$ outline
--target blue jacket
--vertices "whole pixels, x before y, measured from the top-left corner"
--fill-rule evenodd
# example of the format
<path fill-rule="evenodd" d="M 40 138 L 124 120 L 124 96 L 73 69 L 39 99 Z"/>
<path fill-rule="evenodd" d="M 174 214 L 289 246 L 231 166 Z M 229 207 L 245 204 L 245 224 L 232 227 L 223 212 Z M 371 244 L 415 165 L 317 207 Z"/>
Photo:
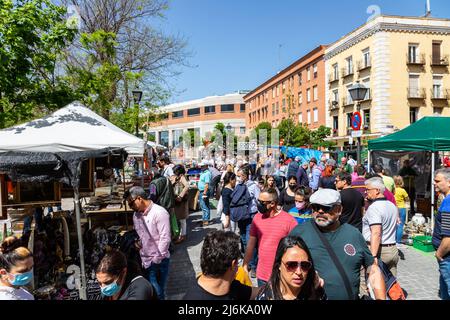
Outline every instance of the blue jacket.
<path fill-rule="evenodd" d="M 312 168 L 312 172 L 310 175 L 309 183 L 309 187 L 314 190 L 316 190 L 318 189 L 319 181 L 321 174 L 321 172 L 319 168 L 316 167 L 318 166 L 314 166 L 313 170 Z"/>
<path fill-rule="evenodd" d="M 250 194 L 251 198 L 251 200 L 249 202 L 249 212 L 250 214 L 254 214 L 258 212 L 257 205 L 257 200 L 259 199 L 260 191 L 259 187 L 258 186 L 254 181 L 250 180 L 246 182 L 246 185 Z"/>

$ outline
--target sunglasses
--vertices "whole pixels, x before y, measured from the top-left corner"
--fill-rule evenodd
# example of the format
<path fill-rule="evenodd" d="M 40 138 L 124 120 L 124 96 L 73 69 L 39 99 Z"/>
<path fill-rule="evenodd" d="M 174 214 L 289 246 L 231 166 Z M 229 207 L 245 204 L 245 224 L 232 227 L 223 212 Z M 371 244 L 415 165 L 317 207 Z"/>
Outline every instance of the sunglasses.
<path fill-rule="evenodd" d="M 288 262 L 283 262 L 288 272 L 295 272 L 299 267 L 302 271 L 307 272 L 311 269 L 312 265 L 313 264 L 309 261 L 286 261 Z"/>
<path fill-rule="evenodd" d="M 328 206 L 324 205 L 316 204 L 311 204 L 311 209 L 312 207 L 313 211 L 317 212 L 321 210 L 324 212 L 330 212 L 334 209 L 335 205 Z"/>

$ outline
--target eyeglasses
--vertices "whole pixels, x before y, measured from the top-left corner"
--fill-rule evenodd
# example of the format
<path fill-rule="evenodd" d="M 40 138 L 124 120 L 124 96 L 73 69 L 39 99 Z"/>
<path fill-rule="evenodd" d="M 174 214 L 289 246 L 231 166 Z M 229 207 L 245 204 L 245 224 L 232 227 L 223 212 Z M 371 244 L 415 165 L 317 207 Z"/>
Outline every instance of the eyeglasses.
<path fill-rule="evenodd" d="M 131 208 L 134 204 L 134 203 L 137 199 L 136 197 L 135 199 L 131 199 L 131 200 L 132 201 L 128 200 L 128 204 Z"/>
<path fill-rule="evenodd" d="M 266 201 L 258 200 L 258 202 L 262 205 L 267 205 L 272 203 L 272 201 Z"/>
<path fill-rule="evenodd" d="M 302 271 L 307 272 L 311 269 L 312 265 L 313 264 L 309 261 L 286 261 L 288 262 L 283 262 L 288 272 L 295 272 L 299 267 Z"/>
<path fill-rule="evenodd" d="M 330 212 L 334 209 L 335 205 L 328 206 L 326 205 L 315 204 L 311 204 L 311 209 L 312 207 L 313 211 L 317 212 L 321 210 L 324 212 Z"/>
<path fill-rule="evenodd" d="M 371 190 L 378 190 L 375 188 L 366 188 L 365 191 L 366 193 Z"/>

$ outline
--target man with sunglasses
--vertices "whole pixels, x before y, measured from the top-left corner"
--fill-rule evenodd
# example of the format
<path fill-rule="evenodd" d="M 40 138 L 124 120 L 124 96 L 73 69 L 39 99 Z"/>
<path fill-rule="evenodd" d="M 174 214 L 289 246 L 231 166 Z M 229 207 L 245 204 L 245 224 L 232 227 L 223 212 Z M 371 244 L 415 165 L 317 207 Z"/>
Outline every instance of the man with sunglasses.
<path fill-rule="evenodd" d="M 133 218 L 134 227 L 139 236 L 140 240 L 138 245 L 143 267 L 147 278 L 152 285 L 156 292 L 159 300 L 164 300 L 165 296 L 165 288 L 168 276 L 170 258 L 169 247 L 171 240 L 171 229 L 169 215 L 166 209 L 158 205 L 151 200 L 146 199 L 144 188 L 137 185 L 126 192 L 124 196 L 128 203 L 129 207 L 135 211 Z"/>
<path fill-rule="evenodd" d="M 275 189 L 272 188 L 260 193 L 257 204 L 258 212 L 253 219 L 250 229 L 250 237 L 247 246 L 243 263 L 244 268 L 248 273 L 248 265 L 252 258 L 253 251 L 256 246 L 258 247 L 258 260 L 256 270 L 256 275 L 259 286 L 263 286 L 269 279 L 271 275 L 276 252 L 280 240 L 286 236 L 294 229 L 297 224 L 295 218 L 278 207 L 278 195 Z"/>
<path fill-rule="evenodd" d="M 311 253 L 315 268 L 325 283 L 325 291 L 329 300 L 357 300 L 360 286 L 360 272 L 362 265 L 366 268 L 376 299 L 385 299 L 385 286 L 383 277 L 361 233 L 354 227 L 346 223 L 341 224 L 339 220 L 342 210 L 340 193 L 331 189 L 320 189 L 309 198 L 313 212 L 313 218 L 293 230 L 290 235 L 302 237 Z"/>

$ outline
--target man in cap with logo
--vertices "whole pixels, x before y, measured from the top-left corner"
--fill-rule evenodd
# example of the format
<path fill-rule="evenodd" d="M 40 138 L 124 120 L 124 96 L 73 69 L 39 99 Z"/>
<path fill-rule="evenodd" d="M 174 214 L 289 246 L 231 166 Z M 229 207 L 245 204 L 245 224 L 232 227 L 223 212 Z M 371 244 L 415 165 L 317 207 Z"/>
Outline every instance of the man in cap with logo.
<path fill-rule="evenodd" d="M 339 220 L 342 210 L 340 194 L 336 190 L 328 189 L 320 189 L 309 198 L 313 212 L 313 219 L 297 226 L 290 235 L 299 236 L 303 238 L 311 253 L 315 268 L 325 283 L 324 288 L 329 300 L 357 300 L 360 284 L 360 274 L 361 266 L 365 267 L 369 276 L 368 280 L 373 288 L 376 299 L 384 300 L 386 296 L 384 279 L 361 233 L 354 227 L 348 224 L 341 224 Z"/>

